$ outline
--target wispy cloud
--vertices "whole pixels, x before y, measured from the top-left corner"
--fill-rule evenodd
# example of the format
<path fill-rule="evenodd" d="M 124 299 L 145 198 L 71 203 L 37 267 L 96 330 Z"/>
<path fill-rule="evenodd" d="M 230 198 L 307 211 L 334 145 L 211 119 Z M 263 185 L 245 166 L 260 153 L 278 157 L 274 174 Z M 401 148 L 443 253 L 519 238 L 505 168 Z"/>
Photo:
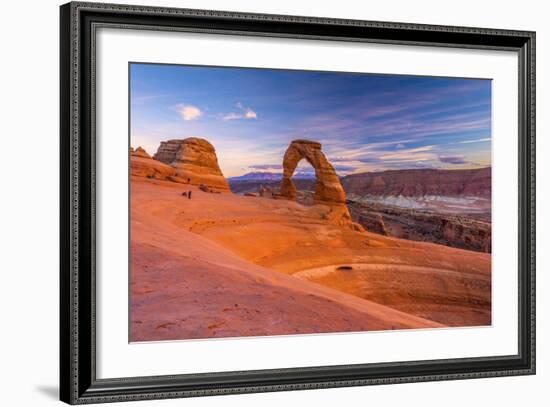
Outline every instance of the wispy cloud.
<path fill-rule="evenodd" d="M 491 81 L 462 79 L 392 76 L 276 70 L 250 70 L 178 66 L 133 65 L 131 75 L 133 109 L 131 119 L 132 143 L 145 145 L 154 152 L 162 140 L 195 136 L 207 139 L 215 145 L 220 165 L 226 176 L 234 176 L 253 171 L 280 172 L 285 151 L 292 140 L 304 138 L 319 141 L 328 160 L 342 171 L 364 171 L 418 167 L 457 168 L 491 164 Z M 162 98 L 154 95 L 167 95 Z"/>
<path fill-rule="evenodd" d="M 240 102 L 239 101 L 236 105 L 239 110 L 239 112 L 232 112 L 228 114 L 223 117 L 224 120 L 229 120 L 250 119 L 256 119 L 257 117 L 257 113 L 248 107 L 246 107 Z"/>
<path fill-rule="evenodd" d="M 489 137 L 487 138 L 480 138 L 482 139 L 467 140 L 461 141 L 458 143 L 463 144 L 476 143 L 480 142 L 484 142 L 491 141 L 491 138 Z"/>
<path fill-rule="evenodd" d="M 131 102 L 134 105 L 141 105 L 146 104 L 146 103 L 151 101 L 155 101 L 159 99 L 167 97 L 169 95 L 162 94 L 158 94 L 160 95 L 139 95 L 141 96 L 132 95 Z"/>
<path fill-rule="evenodd" d="M 278 164 L 258 164 L 256 165 L 251 165 L 247 166 L 251 169 L 258 170 L 280 170 L 284 167 L 282 165 Z"/>
<path fill-rule="evenodd" d="M 355 171 L 357 168 L 356 166 L 346 165 L 335 165 L 334 168 L 337 172 L 342 172 L 347 173 Z"/>
<path fill-rule="evenodd" d="M 191 105 L 179 104 L 175 106 L 175 110 L 179 113 L 182 120 L 187 121 L 191 121 L 196 120 L 203 115 L 203 113 L 198 107 Z"/>
<path fill-rule="evenodd" d="M 432 158 L 432 154 L 426 154 L 434 149 L 434 145 L 429 145 L 431 146 L 426 146 L 409 149 L 404 149 L 396 151 L 389 153 L 384 153 L 380 155 L 380 159 L 385 161 L 389 160 L 396 161 L 423 161 Z"/>

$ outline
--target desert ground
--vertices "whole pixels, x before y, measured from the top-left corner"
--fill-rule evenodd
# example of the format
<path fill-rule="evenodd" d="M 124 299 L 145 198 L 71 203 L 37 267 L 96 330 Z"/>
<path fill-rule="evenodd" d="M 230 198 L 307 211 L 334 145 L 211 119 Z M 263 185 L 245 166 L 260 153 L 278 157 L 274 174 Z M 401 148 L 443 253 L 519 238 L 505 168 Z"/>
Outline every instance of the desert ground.
<path fill-rule="evenodd" d="M 170 180 L 170 173 L 158 177 L 132 170 L 131 187 L 130 341 L 141 341 L 338 332 L 491 325 L 491 253 L 468 251 L 436 244 L 400 239 L 340 225 L 331 221 L 332 206 L 320 204 L 309 206 L 290 200 L 238 195 L 230 192 L 214 193 L 198 186 Z M 191 199 L 181 193 L 193 192 Z"/>

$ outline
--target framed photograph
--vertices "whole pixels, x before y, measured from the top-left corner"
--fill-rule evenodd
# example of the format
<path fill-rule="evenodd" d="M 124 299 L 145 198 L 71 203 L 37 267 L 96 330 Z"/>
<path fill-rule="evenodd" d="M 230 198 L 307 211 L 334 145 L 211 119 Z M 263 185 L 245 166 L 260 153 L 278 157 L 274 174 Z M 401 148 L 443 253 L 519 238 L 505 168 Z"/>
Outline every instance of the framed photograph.
<path fill-rule="evenodd" d="M 60 276 L 61 400 L 71 404 L 108 402 L 531 374 L 535 374 L 535 32 L 504 30 L 72 2 L 61 7 L 61 272 Z"/>

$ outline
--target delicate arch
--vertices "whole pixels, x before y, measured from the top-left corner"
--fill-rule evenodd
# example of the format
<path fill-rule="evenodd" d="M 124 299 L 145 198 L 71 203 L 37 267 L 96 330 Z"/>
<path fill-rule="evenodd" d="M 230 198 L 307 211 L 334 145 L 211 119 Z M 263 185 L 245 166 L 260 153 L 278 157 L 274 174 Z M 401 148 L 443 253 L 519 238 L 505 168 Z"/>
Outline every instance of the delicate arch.
<path fill-rule="evenodd" d="M 284 154 L 283 167 L 284 171 L 280 189 L 280 194 L 289 199 L 296 199 L 296 188 L 291 179 L 298 164 L 302 159 L 306 159 L 314 168 L 316 177 L 316 185 L 314 198 L 316 202 L 322 203 L 345 204 L 346 200 L 346 196 L 339 179 L 332 165 L 329 163 L 321 149 L 321 144 L 315 141 L 303 140 L 293 140 Z"/>

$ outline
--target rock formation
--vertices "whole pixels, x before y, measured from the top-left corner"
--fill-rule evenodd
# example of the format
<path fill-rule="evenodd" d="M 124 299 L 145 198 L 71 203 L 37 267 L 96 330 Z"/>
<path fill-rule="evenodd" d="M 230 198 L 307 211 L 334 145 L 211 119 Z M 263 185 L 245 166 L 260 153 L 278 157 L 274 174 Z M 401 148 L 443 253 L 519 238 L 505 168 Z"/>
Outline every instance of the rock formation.
<path fill-rule="evenodd" d="M 402 196 L 406 197 L 435 196 L 482 197 L 491 198 L 491 167 L 486 168 L 457 170 L 421 169 L 391 170 L 380 172 L 368 172 L 348 175 L 342 178 L 342 184 L 347 194 L 353 194 L 361 196 Z"/>
<path fill-rule="evenodd" d="M 491 253 L 491 223 L 480 219 L 474 219 L 470 213 L 464 216 L 395 207 L 373 202 L 356 202 L 348 200 L 348 206 L 352 214 L 352 218 L 365 227 L 366 230 L 383 235 L 410 240 L 431 242 L 468 250 Z"/>
<path fill-rule="evenodd" d="M 321 144 L 317 142 L 308 140 L 293 140 L 286 151 L 283 160 L 283 177 L 281 181 L 280 192 L 281 196 L 288 199 L 296 200 L 296 188 L 291 178 L 298 164 L 302 159 L 306 159 L 311 165 L 315 171 L 316 180 L 314 198 L 315 203 L 320 204 L 331 205 L 331 210 L 327 218 L 332 222 L 337 223 L 342 225 L 351 223 L 351 217 L 348 209 L 346 205 L 346 196 L 339 179 L 332 165 L 329 163 L 321 149 Z"/>
<path fill-rule="evenodd" d="M 216 191 L 229 191 L 229 186 L 220 169 L 214 147 L 207 140 L 193 137 L 179 140 L 171 140 L 162 142 L 153 159 L 160 161 L 173 167 L 176 171 L 176 176 L 172 179 L 177 182 L 188 183 L 192 185 L 204 185 Z"/>
<path fill-rule="evenodd" d="M 379 213 L 375 213 L 368 212 L 364 215 L 359 216 L 358 223 L 362 225 L 366 230 L 383 235 L 388 235 L 388 234 L 382 215 Z"/>
<path fill-rule="evenodd" d="M 164 180 L 173 177 L 176 173 L 175 169 L 161 162 L 152 159 L 148 153 L 141 147 L 134 149 L 130 147 L 130 171 L 133 176 L 145 177 Z"/>
<path fill-rule="evenodd" d="M 131 155 L 134 156 L 139 157 L 146 158 L 150 159 L 152 157 L 146 152 L 147 151 L 140 146 L 133 150 L 131 147 Z"/>
<path fill-rule="evenodd" d="M 346 200 L 346 196 L 339 179 L 332 165 L 329 163 L 321 149 L 321 144 L 317 142 L 306 140 L 293 140 L 284 155 L 283 166 L 284 171 L 280 189 L 281 195 L 294 200 L 296 196 L 296 188 L 291 179 L 299 161 L 305 159 L 311 164 L 315 171 L 316 180 L 314 200 L 320 203 L 339 204 L 345 204 Z"/>
<path fill-rule="evenodd" d="M 169 165 L 174 162 L 181 146 L 185 140 L 177 140 L 173 139 L 175 140 L 162 141 L 159 147 L 153 157 L 154 159 L 165 163 Z"/>

